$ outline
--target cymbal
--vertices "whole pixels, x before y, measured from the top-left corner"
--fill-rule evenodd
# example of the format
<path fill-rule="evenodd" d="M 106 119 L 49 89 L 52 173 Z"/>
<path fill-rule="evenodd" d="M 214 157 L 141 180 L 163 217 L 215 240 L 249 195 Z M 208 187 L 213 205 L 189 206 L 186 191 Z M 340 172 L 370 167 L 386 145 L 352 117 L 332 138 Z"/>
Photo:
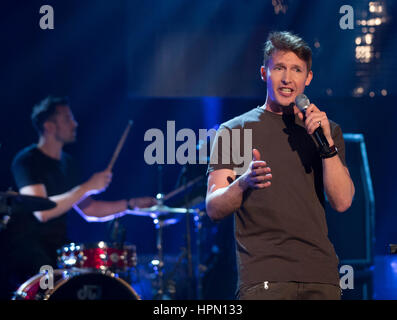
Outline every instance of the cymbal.
<path fill-rule="evenodd" d="M 34 211 L 47 210 L 55 207 L 56 203 L 52 201 L 47 198 L 34 196 L 22 195 L 18 193 L 10 192 L 0 192 L 0 212 L 3 213 L 10 213 L 8 212 L 14 213 L 24 211 Z"/>
<path fill-rule="evenodd" d="M 160 221 L 165 225 L 176 224 L 184 215 L 189 214 L 194 214 L 198 211 L 194 209 L 180 208 L 175 208 L 169 207 L 165 205 L 155 205 L 148 208 L 137 208 L 134 210 L 128 210 L 128 214 L 139 216 L 143 216 L 150 217 L 155 220 Z"/>
<path fill-rule="evenodd" d="M 138 208 L 134 210 L 130 210 L 127 212 L 136 215 L 144 216 L 157 217 L 166 214 L 192 214 L 197 213 L 197 210 L 193 209 L 181 208 L 175 208 L 169 207 L 165 205 L 154 205 L 154 206 L 146 208 Z"/>

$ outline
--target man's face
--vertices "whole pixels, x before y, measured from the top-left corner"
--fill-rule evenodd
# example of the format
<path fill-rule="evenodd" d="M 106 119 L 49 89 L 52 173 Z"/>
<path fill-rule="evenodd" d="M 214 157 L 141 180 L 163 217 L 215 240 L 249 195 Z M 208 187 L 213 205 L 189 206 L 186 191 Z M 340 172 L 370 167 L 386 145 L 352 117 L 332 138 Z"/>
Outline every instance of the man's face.
<path fill-rule="evenodd" d="M 74 142 L 76 139 L 76 129 L 78 125 L 74 118 L 74 117 L 69 107 L 70 106 L 62 105 L 57 106 L 57 111 L 53 118 L 49 121 L 51 125 L 51 131 L 54 135 L 55 139 L 65 144 Z"/>
<path fill-rule="evenodd" d="M 313 76 L 312 71 L 307 72 L 307 66 L 305 61 L 299 58 L 296 54 L 291 51 L 275 51 L 272 55 L 271 59 L 269 61 L 266 69 L 263 65 L 261 68 L 262 79 L 267 82 L 267 104 L 271 107 L 273 106 L 277 108 L 287 106 L 295 102 L 296 96 L 304 92 L 305 86 L 309 85 Z"/>

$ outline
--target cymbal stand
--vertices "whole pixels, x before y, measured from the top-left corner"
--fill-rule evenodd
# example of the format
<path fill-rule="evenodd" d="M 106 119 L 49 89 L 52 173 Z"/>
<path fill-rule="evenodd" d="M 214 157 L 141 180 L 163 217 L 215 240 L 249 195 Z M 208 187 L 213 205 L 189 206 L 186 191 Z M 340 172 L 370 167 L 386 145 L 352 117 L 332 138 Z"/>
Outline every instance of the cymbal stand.
<path fill-rule="evenodd" d="M 153 221 L 157 230 L 156 242 L 156 246 L 158 253 L 158 264 L 156 269 L 156 273 L 158 282 L 158 288 L 156 296 L 155 294 L 156 299 L 161 300 L 166 299 L 165 295 L 164 272 L 164 265 L 163 242 L 163 234 L 164 220 L 159 216 L 153 219 Z M 164 195 L 160 193 L 156 196 L 158 204 L 162 206 Z"/>
<path fill-rule="evenodd" d="M 196 286 L 196 297 L 199 301 L 203 298 L 202 294 L 203 290 L 203 275 L 201 257 L 201 241 L 202 234 L 201 230 L 202 228 L 202 218 L 205 214 L 206 213 L 202 211 L 198 211 L 193 217 L 194 221 L 194 225 L 196 237 L 196 242 L 195 244 L 197 253 L 196 256 L 196 262 L 195 266 L 196 278 L 197 283 Z"/>
<path fill-rule="evenodd" d="M 4 230 L 5 229 L 7 225 L 9 220 L 12 213 L 12 209 L 10 204 L 8 203 L 7 198 L 4 197 L 4 199 L 0 194 L 0 231 Z"/>

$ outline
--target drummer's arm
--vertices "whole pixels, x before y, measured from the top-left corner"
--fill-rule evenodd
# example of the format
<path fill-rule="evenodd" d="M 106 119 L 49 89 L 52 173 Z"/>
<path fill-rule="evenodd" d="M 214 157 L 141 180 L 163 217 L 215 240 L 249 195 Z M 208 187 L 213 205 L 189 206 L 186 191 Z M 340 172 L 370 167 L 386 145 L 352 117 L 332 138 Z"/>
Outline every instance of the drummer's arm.
<path fill-rule="evenodd" d="M 119 216 L 125 212 L 128 208 L 128 200 L 109 201 L 105 201 L 95 200 L 90 197 L 88 197 L 73 205 L 73 208 L 86 220 L 90 222 L 100 222 L 107 221 L 113 219 L 115 215 Z"/>
<path fill-rule="evenodd" d="M 29 185 L 23 187 L 19 190 L 20 194 L 48 198 L 57 204 L 56 207 L 49 210 L 40 211 L 36 211 L 32 214 L 41 222 L 46 222 L 50 220 L 58 217 L 70 210 L 75 203 L 85 198 L 88 191 L 84 184 L 77 186 L 65 193 L 48 197 L 46 188 L 44 184 L 37 184 L 33 185 Z"/>
<path fill-rule="evenodd" d="M 90 222 L 102 222 L 107 221 L 125 214 L 131 208 L 143 208 L 150 207 L 158 203 L 154 197 L 145 197 L 131 198 L 127 200 L 109 201 L 105 201 L 95 200 L 90 197 L 88 197 L 83 200 L 79 202 L 74 205 L 74 209 L 86 220 Z"/>

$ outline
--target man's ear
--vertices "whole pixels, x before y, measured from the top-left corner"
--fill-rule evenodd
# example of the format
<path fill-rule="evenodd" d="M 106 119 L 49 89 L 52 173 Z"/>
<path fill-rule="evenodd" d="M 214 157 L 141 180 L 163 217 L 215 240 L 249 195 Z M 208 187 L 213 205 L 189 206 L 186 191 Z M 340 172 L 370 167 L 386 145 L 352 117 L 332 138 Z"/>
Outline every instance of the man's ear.
<path fill-rule="evenodd" d="M 51 121 L 45 121 L 43 124 L 44 132 L 53 133 L 55 130 L 55 123 Z"/>
<path fill-rule="evenodd" d="M 267 76 L 266 68 L 265 66 L 261 66 L 260 71 L 261 75 L 261 79 L 265 82 L 266 82 Z"/>
<path fill-rule="evenodd" d="M 305 82 L 305 86 L 309 86 L 313 78 L 313 72 L 310 70 L 308 74 Z"/>

